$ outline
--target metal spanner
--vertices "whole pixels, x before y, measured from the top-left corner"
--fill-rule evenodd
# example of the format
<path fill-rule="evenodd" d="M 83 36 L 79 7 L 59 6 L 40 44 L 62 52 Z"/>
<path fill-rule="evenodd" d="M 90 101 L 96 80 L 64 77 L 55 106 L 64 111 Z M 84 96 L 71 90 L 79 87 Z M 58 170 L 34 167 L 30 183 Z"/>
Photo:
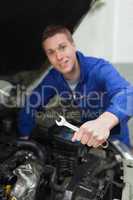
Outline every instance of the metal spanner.
<path fill-rule="evenodd" d="M 66 120 L 63 116 L 59 115 L 59 116 L 61 120 L 60 121 L 56 120 L 55 121 L 58 126 L 65 126 L 73 130 L 74 131 L 78 132 L 79 130 L 79 128 L 77 126 L 73 125 Z M 107 148 L 109 144 L 108 145 L 108 141 L 107 141 L 103 144 L 99 146 L 102 146 L 102 148 Z"/>

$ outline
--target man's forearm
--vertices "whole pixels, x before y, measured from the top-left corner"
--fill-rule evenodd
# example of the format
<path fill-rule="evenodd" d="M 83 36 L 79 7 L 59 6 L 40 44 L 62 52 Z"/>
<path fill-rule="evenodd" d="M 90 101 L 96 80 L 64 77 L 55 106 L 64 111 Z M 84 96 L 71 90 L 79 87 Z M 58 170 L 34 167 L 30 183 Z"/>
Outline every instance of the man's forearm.
<path fill-rule="evenodd" d="M 105 126 L 106 124 L 107 128 L 109 128 L 110 130 L 119 123 L 119 120 L 117 116 L 110 112 L 104 112 L 104 113 L 100 115 L 97 119 L 99 122 Z"/>

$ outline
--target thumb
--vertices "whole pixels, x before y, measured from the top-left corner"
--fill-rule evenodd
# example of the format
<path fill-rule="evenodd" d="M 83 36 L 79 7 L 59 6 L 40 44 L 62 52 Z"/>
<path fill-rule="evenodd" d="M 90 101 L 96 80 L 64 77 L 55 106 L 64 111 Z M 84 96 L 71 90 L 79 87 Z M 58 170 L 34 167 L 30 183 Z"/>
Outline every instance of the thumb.
<path fill-rule="evenodd" d="M 77 140 L 78 132 L 74 132 L 73 136 L 71 140 L 73 141 L 71 142 L 75 142 Z"/>

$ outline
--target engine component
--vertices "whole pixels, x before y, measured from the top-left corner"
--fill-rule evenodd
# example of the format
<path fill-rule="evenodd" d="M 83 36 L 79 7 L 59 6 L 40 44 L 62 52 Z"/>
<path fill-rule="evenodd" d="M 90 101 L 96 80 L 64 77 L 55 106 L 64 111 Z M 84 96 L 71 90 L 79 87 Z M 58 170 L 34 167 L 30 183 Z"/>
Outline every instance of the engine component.
<path fill-rule="evenodd" d="M 57 170 L 58 181 L 61 182 L 63 181 L 65 177 L 72 176 L 77 165 L 78 159 L 78 151 L 80 144 L 81 143 L 77 142 L 73 143 L 71 140 L 73 133 L 69 128 L 58 128 L 55 132 L 56 133 L 52 135 L 52 151 L 53 163 Z M 58 130 L 59 130 L 59 132 L 57 131 Z"/>
<path fill-rule="evenodd" d="M 133 181 L 132 183 L 133 175 L 133 155 L 131 151 L 123 144 L 119 141 L 118 140 L 114 140 L 112 143 L 118 151 L 123 157 L 123 181 L 125 185 L 122 192 L 122 200 L 132 200 L 133 198 Z"/>
<path fill-rule="evenodd" d="M 0 176 L 1 192 L 1 200 L 14 200 L 12 199 L 19 200 L 26 200 L 24 199 L 30 200 L 34 200 L 36 197 L 37 190 L 39 185 L 40 185 L 41 179 L 44 171 L 45 159 L 45 152 L 43 148 L 41 148 L 41 146 L 34 142 L 24 141 L 19 141 L 16 143 L 12 145 L 16 147 L 13 148 L 13 152 L 14 153 L 10 154 L 9 158 L 4 161 L 0 166 L 1 170 Z"/>
<path fill-rule="evenodd" d="M 35 199 L 36 191 L 37 188 L 42 174 L 43 172 L 43 166 L 36 160 L 30 159 L 32 158 L 28 158 L 26 162 L 22 165 L 21 165 L 14 170 L 13 173 L 16 177 L 17 175 L 17 180 L 13 189 L 11 193 L 11 199 L 14 198 L 17 200 L 25 200 L 25 199 L 29 200 L 33 200 Z M 28 155 L 28 157 L 32 156 L 30 155 Z"/>
<path fill-rule="evenodd" d="M 11 91 L 12 90 L 14 86 L 9 82 L 4 80 L 0 80 L 0 105 L 2 105 L 2 106 L 10 108 L 11 107 L 9 103 Z"/>
<path fill-rule="evenodd" d="M 65 192 L 65 194 L 63 200 L 92 200 L 101 200 L 106 199 L 111 200 L 116 198 L 116 193 L 117 193 L 122 190 L 123 184 L 119 183 L 120 188 L 117 188 L 117 192 L 115 192 L 113 188 L 116 181 L 117 183 L 121 180 L 116 180 L 115 174 L 115 170 L 120 167 L 119 164 L 116 159 L 112 160 L 108 159 L 105 150 L 100 149 L 100 153 L 99 150 L 91 151 L 88 152 L 88 148 L 83 148 L 81 154 L 82 152 L 82 156 L 81 162 L 75 171 L 74 175 L 69 184 Z"/>

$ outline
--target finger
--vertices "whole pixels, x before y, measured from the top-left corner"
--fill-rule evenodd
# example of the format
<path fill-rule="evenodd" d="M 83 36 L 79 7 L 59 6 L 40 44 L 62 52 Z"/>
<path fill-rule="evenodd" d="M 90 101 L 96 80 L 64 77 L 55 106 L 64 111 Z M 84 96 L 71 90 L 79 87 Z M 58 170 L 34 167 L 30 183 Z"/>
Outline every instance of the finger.
<path fill-rule="evenodd" d="M 74 132 L 73 136 L 71 140 L 73 141 L 71 142 L 75 142 L 77 139 L 78 132 Z"/>
<path fill-rule="evenodd" d="M 106 140 L 96 140 L 94 144 L 93 145 L 94 148 L 96 148 L 102 145 L 105 141 Z"/>
<path fill-rule="evenodd" d="M 103 140 L 106 141 L 107 140 L 109 136 L 109 132 L 106 132 L 103 134 L 98 135 L 97 139 L 99 140 Z"/>
<path fill-rule="evenodd" d="M 81 140 L 83 134 L 82 130 L 79 130 L 76 136 L 76 140 L 79 141 Z"/>
<path fill-rule="evenodd" d="M 84 137 L 84 135 L 86 135 L 85 138 L 87 138 L 87 140 L 90 140 L 91 136 L 92 138 L 93 130 L 92 129 L 84 127 L 80 127 L 82 128 L 80 129 L 82 133 L 82 137 Z M 81 137 L 81 139 L 82 139 L 82 138 Z M 84 140 L 84 139 L 83 138 L 83 140 Z"/>
<path fill-rule="evenodd" d="M 82 127 L 81 127 L 78 132 L 75 132 L 73 137 L 72 140 L 73 141 L 77 141 L 75 140 L 80 141 L 82 137 L 85 132 L 85 129 Z"/>
<path fill-rule="evenodd" d="M 93 143 L 93 147 L 96 148 L 100 146 L 101 146 L 102 143 L 98 141 L 96 141 Z"/>
<path fill-rule="evenodd" d="M 81 140 L 82 145 L 83 144 L 87 144 L 89 135 L 87 134 L 83 134 Z"/>
<path fill-rule="evenodd" d="M 90 139 L 92 136 L 92 131 L 87 129 L 83 127 L 81 127 L 80 132 L 82 133 L 81 138 L 81 143 L 83 144 L 87 144 L 87 143 Z"/>
<path fill-rule="evenodd" d="M 90 148 L 91 145 L 92 147 L 93 145 L 96 141 L 96 137 L 92 135 L 90 135 L 92 136 L 88 139 L 87 144 Z"/>

